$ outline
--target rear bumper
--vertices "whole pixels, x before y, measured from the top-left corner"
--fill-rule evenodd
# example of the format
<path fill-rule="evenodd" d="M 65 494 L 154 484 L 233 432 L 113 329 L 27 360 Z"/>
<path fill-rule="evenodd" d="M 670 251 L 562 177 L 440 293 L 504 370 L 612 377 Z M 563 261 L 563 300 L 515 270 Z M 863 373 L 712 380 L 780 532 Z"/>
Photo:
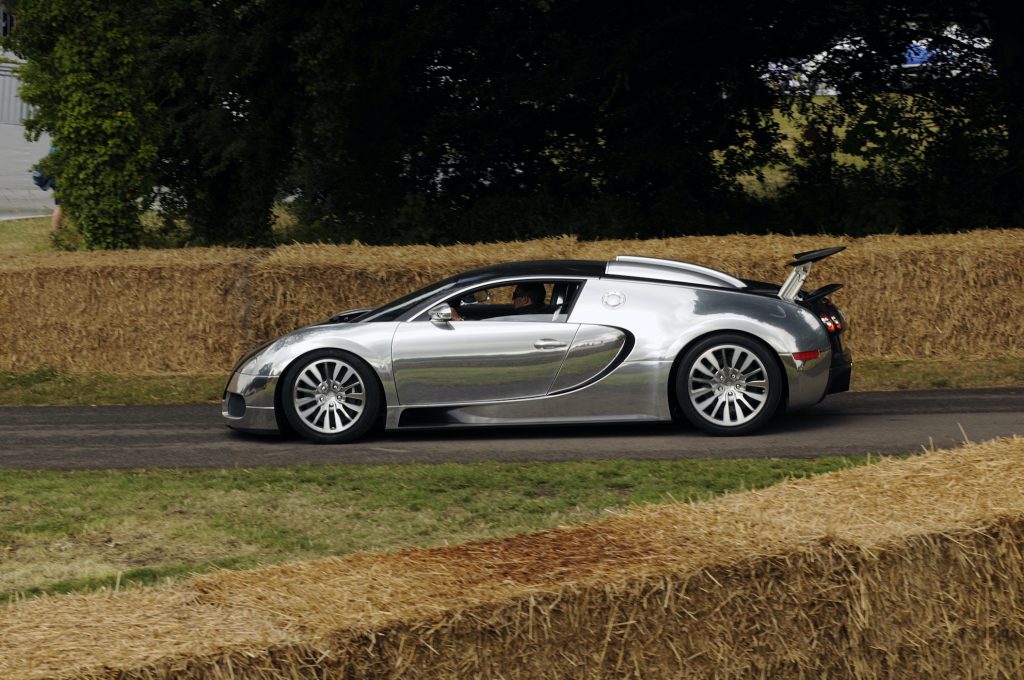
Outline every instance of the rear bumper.
<path fill-rule="evenodd" d="M 787 410 L 798 410 L 818 403 L 830 394 L 849 390 L 852 371 L 852 352 L 844 347 L 840 353 L 825 349 L 817 358 L 804 361 L 794 360 L 791 354 L 780 355 L 788 382 L 788 393 Z"/>
<path fill-rule="evenodd" d="M 788 384 L 788 398 L 785 409 L 790 411 L 812 406 L 820 401 L 827 392 L 829 377 L 829 368 L 831 364 L 831 350 L 823 350 L 817 358 L 805 360 L 795 360 L 790 353 L 780 355 Z"/>
<path fill-rule="evenodd" d="M 826 394 L 831 394 L 848 391 L 850 388 L 852 373 L 852 352 L 846 347 L 842 352 L 834 354 L 830 369 L 828 387 Z"/>

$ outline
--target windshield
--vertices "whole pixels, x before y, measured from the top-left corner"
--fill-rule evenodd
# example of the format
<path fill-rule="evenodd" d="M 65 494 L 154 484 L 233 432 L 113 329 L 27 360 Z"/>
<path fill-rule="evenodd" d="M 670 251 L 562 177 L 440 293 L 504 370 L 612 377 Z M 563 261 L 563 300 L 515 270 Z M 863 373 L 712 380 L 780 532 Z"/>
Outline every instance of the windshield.
<path fill-rule="evenodd" d="M 455 287 L 458 281 L 458 277 L 450 277 L 408 294 L 370 312 L 356 320 L 358 323 L 371 322 L 394 321 L 433 297 Z"/>

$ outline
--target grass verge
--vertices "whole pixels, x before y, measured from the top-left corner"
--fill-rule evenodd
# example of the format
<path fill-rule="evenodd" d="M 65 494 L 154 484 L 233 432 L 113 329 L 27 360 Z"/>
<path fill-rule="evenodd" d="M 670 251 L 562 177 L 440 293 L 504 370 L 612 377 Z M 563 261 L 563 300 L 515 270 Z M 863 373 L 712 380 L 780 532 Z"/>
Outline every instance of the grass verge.
<path fill-rule="evenodd" d="M 0 221 L 0 254 L 14 256 L 45 252 L 54 250 L 53 242 L 50 236 L 51 221 L 50 217 L 41 217 L 13 220 L 6 220 Z"/>
<path fill-rule="evenodd" d="M 216 375 L 145 375 L 73 374 L 50 368 L 43 368 L 31 372 L 17 373 L 0 371 L 0 406 L 81 406 L 104 405 L 159 405 L 220 402 L 228 373 Z"/>
<path fill-rule="evenodd" d="M 0 372 L 0 406 L 77 406 L 131 404 L 179 404 L 220 402 L 227 373 L 215 375 L 147 375 L 129 376 L 102 374 L 71 374 L 50 368 L 23 373 Z M 854 368 L 852 390 L 860 391 L 951 388 L 1024 387 L 1024 357 L 1007 357 L 998 359 L 976 360 L 879 360 L 857 361 Z"/>
<path fill-rule="evenodd" d="M 952 359 L 880 360 L 854 361 L 852 389 L 858 391 L 875 391 L 937 389 L 959 389 L 993 387 L 1024 387 L 1024 357 L 1004 357 L 996 359 Z"/>
<path fill-rule="evenodd" d="M 832 457 L 800 460 L 780 459 L 576 462 L 568 463 L 312 466 L 249 469 L 98 471 L 5 471 L 0 494 L 0 600 L 9 601 L 33 595 L 155 583 L 217 568 L 236 569 L 334 555 L 456 543 L 584 522 L 639 504 L 710 497 L 735 490 L 764 487 L 793 476 L 800 477 L 863 464 L 869 459 Z"/>

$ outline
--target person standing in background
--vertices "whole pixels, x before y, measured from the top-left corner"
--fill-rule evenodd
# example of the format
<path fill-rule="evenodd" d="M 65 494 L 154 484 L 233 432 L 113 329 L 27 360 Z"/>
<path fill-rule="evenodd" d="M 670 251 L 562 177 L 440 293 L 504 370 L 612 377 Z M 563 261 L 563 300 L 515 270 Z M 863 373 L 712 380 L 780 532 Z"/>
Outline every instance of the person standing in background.
<path fill-rule="evenodd" d="M 51 228 L 50 232 L 51 236 L 55 235 L 59 230 L 63 223 L 64 215 L 57 192 L 57 183 L 56 178 L 37 168 L 33 173 L 33 180 L 40 189 L 45 190 L 53 190 L 55 206 L 51 216 Z M 48 153 L 47 158 L 52 157 L 56 150 L 56 146 L 51 146 Z"/>

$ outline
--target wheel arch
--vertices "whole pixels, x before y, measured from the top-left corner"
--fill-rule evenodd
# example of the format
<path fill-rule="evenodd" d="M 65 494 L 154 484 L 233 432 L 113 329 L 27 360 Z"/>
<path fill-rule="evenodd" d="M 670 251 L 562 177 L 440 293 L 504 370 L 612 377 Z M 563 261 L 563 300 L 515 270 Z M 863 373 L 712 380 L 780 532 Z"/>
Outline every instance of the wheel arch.
<path fill-rule="evenodd" d="M 337 347 L 319 347 L 295 356 L 281 368 L 280 377 L 282 378 L 292 366 L 313 354 L 325 350 L 333 350 L 356 358 L 370 367 L 370 371 L 379 389 L 379 412 L 377 418 L 378 422 L 375 427 L 384 424 L 387 410 L 387 394 L 382 380 L 378 371 L 374 369 L 373 364 L 358 354 L 348 349 Z M 278 427 L 282 434 L 295 434 L 295 430 L 288 421 L 283 409 L 284 387 L 283 383 L 280 379 L 274 392 L 274 412 Z"/>
<path fill-rule="evenodd" d="M 722 335 L 740 335 L 760 345 L 764 348 L 775 363 L 783 377 L 782 384 L 782 392 L 776 412 L 786 409 L 789 401 L 789 381 L 786 369 L 777 351 L 761 338 L 749 332 L 743 330 L 718 328 L 704 333 L 693 338 L 679 350 L 674 358 L 668 381 L 668 391 L 669 405 L 673 420 L 682 421 L 683 417 L 678 405 L 677 378 L 683 358 L 692 347 L 701 342 L 712 337 Z"/>

